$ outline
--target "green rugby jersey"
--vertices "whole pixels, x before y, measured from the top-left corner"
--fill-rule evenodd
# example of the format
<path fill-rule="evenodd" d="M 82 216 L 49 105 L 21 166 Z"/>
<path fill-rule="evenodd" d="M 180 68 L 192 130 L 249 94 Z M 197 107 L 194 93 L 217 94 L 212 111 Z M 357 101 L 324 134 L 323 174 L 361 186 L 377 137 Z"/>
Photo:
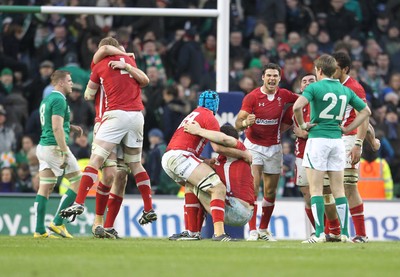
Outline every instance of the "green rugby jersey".
<path fill-rule="evenodd" d="M 63 128 L 65 133 L 65 138 L 67 145 L 69 140 L 70 126 L 70 110 L 65 97 L 61 92 L 57 91 L 53 91 L 44 99 L 43 99 L 39 108 L 42 131 L 39 144 L 44 146 L 48 146 L 57 145 L 54 135 L 52 127 L 52 116 L 56 115 L 63 116 L 64 120 Z"/>
<path fill-rule="evenodd" d="M 360 111 L 366 107 L 366 104 L 350 89 L 344 86 L 336 79 L 325 78 L 325 79 L 319 81 L 311 84 L 305 89 L 302 95 L 310 102 L 310 113 L 311 123 L 318 124 L 309 130 L 308 138 L 342 138 L 342 132 L 339 126 L 343 120 L 347 105 L 349 104 L 354 107 L 357 111 Z"/>

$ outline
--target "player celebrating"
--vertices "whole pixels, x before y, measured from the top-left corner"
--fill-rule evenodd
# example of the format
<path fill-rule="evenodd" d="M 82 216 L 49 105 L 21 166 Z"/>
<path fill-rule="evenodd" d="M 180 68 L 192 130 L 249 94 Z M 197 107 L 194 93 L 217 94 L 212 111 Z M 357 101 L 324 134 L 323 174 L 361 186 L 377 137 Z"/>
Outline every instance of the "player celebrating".
<path fill-rule="evenodd" d="M 143 214 L 138 223 L 145 224 L 156 220 L 157 216 L 152 207 L 150 180 L 148 175 L 141 163 L 141 158 L 143 138 L 143 130 L 144 120 L 142 112 L 143 108 L 140 85 L 127 71 L 132 71 L 132 68 L 136 66 L 133 59 L 129 59 L 125 60 L 126 56 L 109 56 L 94 66 L 85 94 L 87 98 L 94 97 L 100 85 L 104 91 L 106 99 L 106 109 L 92 146 L 92 154 L 88 165 L 85 169 L 80 185 L 79 191 L 74 205 L 61 211 L 64 217 L 74 214 L 81 214 L 83 211 L 83 206 L 88 191 L 96 180 L 98 171 L 100 167 L 109 156 L 116 145 L 123 143 L 124 147 L 124 160 L 128 165 L 132 172 L 144 202 L 144 207 Z M 124 60 L 124 69 L 114 70 L 121 67 L 120 60 Z M 108 40 L 115 40 L 112 38 L 105 38 Z"/>
<path fill-rule="evenodd" d="M 211 195 L 210 207 L 211 215 L 213 219 L 214 230 L 213 241 L 228 241 L 233 240 L 229 235 L 225 234 L 224 225 L 225 201 L 226 189 L 219 177 L 210 166 L 205 163 L 199 158 L 208 140 L 198 135 L 192 135 L 184 132 L 184 124 L 195 121 L 203 128 L 210 130 L 219 131 L 219 125 L 214 115 L 217 112 L 219 104 L 219 95 L 214 91 L 208 91 L 201 92 L 199 98 L 198 107 L 187 116 L 178 127 L 170 141 L 162 158 L 162 165 L 164 170 L 174 181 L 183 186 L 187 182 L 201 190 Z M 195 205 L 199 203 L 193 199 Z"/>
<path fill-rule="evenodd" d="M 256 198 L 258 194 L 260 182 L 262 176 L 264 187 L 264 195 L 262 203 L 262 214 L 258 232 L 256 228 L 257 205 L 255 202 L 253 217 L 249 222 L 250 232 L 249 240 L 255 240 L 262 239 L 268 241 L 276 241 L 267 229 L 274 209 L 277 187 L 281 171 L 282 157 L 281 135 L 280 131 L 281 119 L 284 112 L 285 104 L 291 103 L 295 102 L 298 96 L 290 91 L 278 87 L 281 77 L 281 69 L 277 64 L 269 63 L 264 68 L 262 76 L 263 86 L 255 89 L 244 97 L 241 109 L 236 119 L 235 126 L 237 130 L 245 130 L 246 137 L 244 144 L 253 156 L 252 171 L 254 178 L 254 190 Z"/>

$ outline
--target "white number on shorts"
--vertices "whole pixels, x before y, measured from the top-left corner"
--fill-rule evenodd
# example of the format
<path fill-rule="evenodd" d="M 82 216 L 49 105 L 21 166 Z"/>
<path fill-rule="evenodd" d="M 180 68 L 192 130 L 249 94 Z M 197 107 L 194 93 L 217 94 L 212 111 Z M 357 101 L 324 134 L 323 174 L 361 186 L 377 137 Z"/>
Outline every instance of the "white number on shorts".
<path fill-rule="evenodd" d="M 327 101 L 331 100 L 331 103 L 320 113 L 319 117 L 325 119 L 332 119 L 334 118 L 334 114 L 329 114 L 330 111 L 336 107 L 338 101 L 337 96 L 333 93 L 328 93 L 324 95 L 323 100 L 323 101 Z M 344 113 L 346 105 L 347 99 L 346 95 L 340 95 L 339 98 L 341 103 L 339 115 L 338 114 L 335 118 L 337 120 L 342 120 L 343 118 Z"/>
<path fill-rule="evenodd" d="M 45 112 L 45 106 L 47 105 L 43 104 L 40 106 L 40 121 L 42 126 L 44 126 L 45 122 L 45 114 L 44 116 Z"/>
<path fill-rule="evenodd" d="M 178 127 L 177 129 L 181 128 L 182 127 L 187 123 L 189 123 L 193 122 L 196 117 L 201 113 L 198 112 L 193 112 L 191 113 L 185 117 L 185 118 Z"/>

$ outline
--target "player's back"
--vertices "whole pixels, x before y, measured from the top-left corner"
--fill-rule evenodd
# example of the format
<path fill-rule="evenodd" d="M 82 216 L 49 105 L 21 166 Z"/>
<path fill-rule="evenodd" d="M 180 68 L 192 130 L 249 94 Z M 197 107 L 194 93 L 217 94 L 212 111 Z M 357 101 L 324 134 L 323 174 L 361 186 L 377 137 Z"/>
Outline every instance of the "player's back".
<path fill-rule="evenodd" d="M 120 56 L 110 56 L 102 60 L 94 66 L 92 71 L 91 80 L 96 83 L 100 84 L 100 88 L 104 94 L 106 111 L 113 110 L 140 111 L 144 109 L 141 97 L 141 89 L 139 83 L 125 70 L 119 69 L 115 70 L 108 66 L 108 62 L 122 60 L 131 65 L 136 67 L 136 64 L 133 59 L 125 56 Z"/>
<path fill-rule="evenodd" d="M 352 91 L 341 84 L 338 80 L 327 78 L 311 84 L 304 90 L 303 95 L 310 101 L 311 117 L 311 123 L 318 124 L 309 130 L 309 138 L 321 137 L 326 138 L 341 138 L 342 132 L 339 126 L 344 116 L 345 109 L 351 96 Z"/>
<path fill-rule="evenodd" d="M 234 158 L 227 157 L 223 155 L 219 155 L 216 162 L 215 166 L 215 170 L 223 183 L 227 186 L 227 196 L 231 196 L 239 198 L 244 201 L 252 205 L 253 205 L 254 201 L 254 189 L 253 178 L 250 165 L 243 160 Z M 244 151 L 246 150 L 245 146 L 239 140 L 236 149 Z"/>
<path fill-rule="evenodd" d="M 205 145 L 208 141 L 204 138 L 184 132 L 184 125 L 191 122 L 196 121 L 202 128 L 210 130 L 219 131 L 219 125 L 211 110 L 201 107 L 199 107 L 194 110 L 187 116 L 185 118 L 178 127 L 171 139 L 168 145 L 167 150 L 183 150 L 188 151 L 193 153 L 198 157 L 203 150 Z"/>

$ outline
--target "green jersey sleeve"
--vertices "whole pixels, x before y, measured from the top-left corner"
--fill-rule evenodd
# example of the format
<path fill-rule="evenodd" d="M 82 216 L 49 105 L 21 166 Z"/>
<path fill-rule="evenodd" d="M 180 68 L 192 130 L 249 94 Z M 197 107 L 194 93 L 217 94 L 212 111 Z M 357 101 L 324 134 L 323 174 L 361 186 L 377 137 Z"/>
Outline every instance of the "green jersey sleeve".
<path fill-rule="evenodd" d="M 54 101 L 53 102 L 51 106 L 51 114 L 54 115 L 58 115 L 62 117 L 66 116 L 65 115 L 65 112 L 67 108 L 67 104 L 66 101 L 61 98 L 56 98 L 52 100 Z"/>

